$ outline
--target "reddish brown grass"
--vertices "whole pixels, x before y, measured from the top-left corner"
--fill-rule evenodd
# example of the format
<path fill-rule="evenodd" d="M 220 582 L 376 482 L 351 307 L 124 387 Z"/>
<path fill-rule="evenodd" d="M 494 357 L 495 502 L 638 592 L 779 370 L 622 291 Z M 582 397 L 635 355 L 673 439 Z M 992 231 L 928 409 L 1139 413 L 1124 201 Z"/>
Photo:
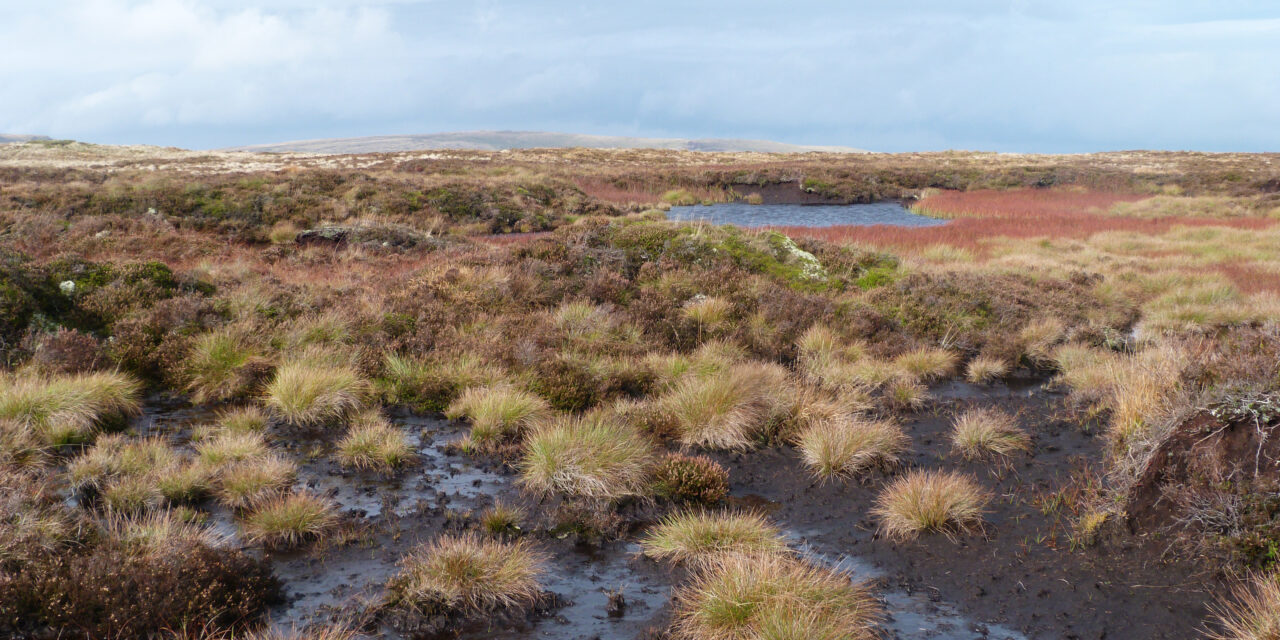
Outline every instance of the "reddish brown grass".
<path fill-rule="evenodd" d="M 1136 202 L 1149 196 L 1139 194 L 1097 191 L 1032 189 L 1014 189 L 1010 190 L 941 191 L 919 202 L 918 208 L 927 210 L 940 217 L 1002 217 L 1028 217 L 1037 219 L 1047 216 L 1087 213 L 1104 213 L 1114 205 L 1121 202 Z"/>

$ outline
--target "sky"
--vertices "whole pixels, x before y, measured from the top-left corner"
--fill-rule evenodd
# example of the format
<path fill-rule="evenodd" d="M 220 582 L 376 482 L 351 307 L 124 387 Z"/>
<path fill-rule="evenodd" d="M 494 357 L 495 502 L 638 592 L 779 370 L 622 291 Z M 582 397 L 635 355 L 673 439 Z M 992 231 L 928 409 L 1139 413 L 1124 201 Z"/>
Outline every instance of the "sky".
<path fill-rule="evenodd" d="M 493 129 L 690 138 L 731 137 L 895 151 L 963 149 L 1021 152 L 1080 152 L 1139 148 L 1217 151 L 1280 151 L 1280 1 L 1087 1 L 715 1 L 285 0 L 0 0 L 0 132 L 39 134 L 109 144 L 152 144 L 200 149 L 301 139 Z"/>

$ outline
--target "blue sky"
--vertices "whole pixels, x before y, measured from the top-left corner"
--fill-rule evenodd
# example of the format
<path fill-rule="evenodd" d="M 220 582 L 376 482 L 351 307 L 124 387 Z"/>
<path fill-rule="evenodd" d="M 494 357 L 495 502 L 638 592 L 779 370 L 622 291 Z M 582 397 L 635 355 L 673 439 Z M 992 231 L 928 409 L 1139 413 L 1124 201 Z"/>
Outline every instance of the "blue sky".
<path fill-rule="evenodd" d="M 337 0 L 50 0 L 46 2 L 0 2 L 0 132 L 33 133 L 105 143 L 139 143 L 208 148 L 294 139 L 481 129 L 545 130 L 617 135 L 765 138 L 797 143 L 842 145 L 887 151 L 951 149 L 1066 152 L 1137 148 L 1280 151 L 1280 3 L 1219 1 L 921 2 L 644 2 Z"/>

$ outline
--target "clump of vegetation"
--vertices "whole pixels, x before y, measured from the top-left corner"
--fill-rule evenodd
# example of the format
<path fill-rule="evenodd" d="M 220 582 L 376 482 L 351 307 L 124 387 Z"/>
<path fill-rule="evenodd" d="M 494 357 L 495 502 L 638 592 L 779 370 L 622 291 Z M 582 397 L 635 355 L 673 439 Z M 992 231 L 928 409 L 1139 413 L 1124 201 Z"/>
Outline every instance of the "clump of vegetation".
<path fill-rule="evenodd" d="M 921 383 L 910 378 L 898 377 L 890 381 L 885 388 L 884 393 L 885 402 L 892 409 L 902 411 L 916 411 L 923 407 L 928 396 L 928 389 Z"/>
<path fill-rule="evenodd" d="M 219 502 L 232 509 L 245 509 L 264 502 L 281 494 L 293 484 L 297 474 L 297 464 L 276 455 L 266 455 L 219 467 L 216 477 L 216 494 Z"/>
<path fill-rule="evenodd" d="M 601 412 L 581 417 L 563 417 L 538 429 L 528 437 L 520 467 L 522 484 L 536 491 L 599 500 L 612 500 L 642 492 L 653 457 L 652 446 L 633 429 Z"/>
<path fill-rule="evenodd" d="M 474 354 L 464 353 L 458 356 L 430 360 L 395 354 L 387 355 L 384 361 L 384 377 L 380 380 L 384 396 L 389 402 L 406 404 L 420 411 L 434 411 L 443 412 L 464 392 L 473 387 L 491 386 L 500 382 L 504 376 L 501 369 L 486 362 Z"/>
<path fill-rule="evenodd" d="M 442 537 L 413 551 L 402 559 L 400 572 L 388 584 L 388 601 L 391 605 L 419 611 L 457 611 L 466 614 L 475 614 L 507 607 L 530 606 L 541 597 L 542 591 L 539 579 L 544 572 L 545 556 L 523 541 L 507 542 L 483 539 L 472 535 Z"/>
<path fill-rule="evenodd" d="M 286 422 L 303 426 L 312 426 L 333 423 L 362 408 L 370 389 L 369 383 L 354 369 L 349 366 L 330 363 L 316 357 L 308 356 L 286 361 L 279 366 L 266 389 L 266 405 Z"/>
<path fill-rule="evenodd" d="M 280 584 L 272 575 L 268 563 L 232 549 L 210 547 L 193 540 L 191 544 L 153 547 L 142 553 L 133 545 L 102 544 L 79 552 L 56 555 L 0 578 L 0 620 L 19 629 L 42 629 L 70 631 L 92 638 L 148 638 L 159 629 L 216 628 L 239 633 L 260 620 L 272 604 L 281 600 Z"/>
<path fill-rule="evenodd" d="M 157 555 L 200 547 L 219 548 L 226 546 L 226 539 L 212 530 L 182 517 L 173 511 L 166 510 L 140 516 L 133 516 L 114 514 L 107 521 L 105 529 L 112 542 L 133 555 Z"/>
<path fill-rule="evenodd" d="M 201 462 L 212 468 L 216 468 L 233 463 L 262 458 L 268 453 L 268 446 L 263 433 L 251 432 L 231 432 L 219 433 L 210 438 L 203 440 L 196 445 L 196 451 Z"/>
<path fill-rule="evenodd" d="M 781 554 L 752 555 L 730 554 L 722 557 L 677 592 L 673 625 L 674 637 L 689 640 L 721 640 L 772 637 L 839 638 L 851 640 L 871 640 L 878 637 L 878 622 L 882 615 L 880 607 L 866 586 L 852 583 L 849 577 Z"/>
<path fill-rule="evenodd" d="M 915 380 L 922 381 L 930 381 L 944 378 L 948 376 L 954 371 L 957 360 L 956 354 L 944 349 L 924 347 L 901 354 L 893 360 L 893 364 L 904 374 Z"/>
<path fill-rule="evenodd" d="M 376 411 L 369 411 L 361 414 L 353 419 L 347 433 L 337 444 L 336 458 L 342 465 L 358 469 L 372 469 L 384 471 L 390 471 L 402 466 L 412 460 L 414 456 L 413 450 L 405 434 L 393 426 Z"/>
<path fill-rule="evenodd" d="M 452 419 L 467 418 L 471 423 L 470 439 L 474 444 L 483 448 L 493 447 L 503 442 L 518 438 L 538 423 L 550 417 L 551 411 L 546 402 L 537 396 L 508 385 L 477 387 L 469 389 L 450 405 L 445 415 Z"/>
<path fill-rule="evenodd" d="M 333 504 L 324 498 L 305 492 L 296 492 L 264 500 L 253 507 L 244 516 L 242 524 L 243 529 L 249 539 L 269 547 L 295 547 L 307 541 L 321 538 L 330 532 L 337 524 L 339 519 Z"/>
<path fill-rule="evenodd" d="M 242 407 L 225 410 L 219 413 L 215 421 L 216 426 L 227 433 L 260 433 L 265 431 L 269 423 L 269 416 L 260 408 L 254 405 L 248 405 Z"/>
<path fill-rule="evenodd" d="M 990 499 L 988 493 L 969 477 L 958 473 L 938 471 L 913 471 L 890 484 L 880 495 L 872 512 L 880 521 L 880 530 L 890 537 L 899 540 L 913 539 L 923 533 L 942 532 L 951 535 L 980 525 L 985 508 Z"/>
<path fill-rule="evenodd" d="M 92 436 L 96 428 L 108 421 L 135 414 L 140 408 L 140 383 L 129 375 L 117 372 L 97 372 L 84 374 L 49 376 L 0 376 L 0 420 L 29 434 L 48 447 L 85 442 Z"/>
<path fill-rule="evenodd" d="M 989 383 L 1005 376 L 1009 371 L 1009 365 L 1003 359 L 985 356 L 978 356 L 971 360 L 966 367 L 965 376 L 970 383 L 979 384 Z"/>
<path fill-rule="evenodd" d="M 886 469 L 897 465 L 900 461 L 900 455 L 911 442 L 898 424 L 889 421 L 856 419 L 823 419 L 811 425 L 798 435 L 797 445 L 804 462 L 815 475 L 824 480 L 839 477 L 854 477 L 874 468 Z"/>
<path fill-rule="evenodd" d="M 489 533 L 496 536 L 511 535 L 519 533 L 521 529 L 521 523 L 526 516 L 524 512 L 518 507 L 497 502 L 493 506 L 485 511 L 481 516 L 481 525 Z"/>
<path fill-rule="evenodd" d="M 236 328 L 226 328 L 204 334 L 196 338 L 184 366 L 188 389 L 193 403 L 219 402 L 244 397 L 250 393 L 266 372 L 269 365 L 244 330 Z"/>
<path fill-rule="evenodd" d="M 1016 419 L 1005 412 L 992 408 L 979 408 L 969 410 L 955 417 L 951 437 L 953 449 L 967 459 L 978 459 L 991 456 L 1006 458 L 1015 454 L 1027 452 L 1031 449 L 1031 441 L 1029 435 L 1017 426 Z"/>
<path fill-rule="evenodd" d="M 1274 573 L 1259 573 L 1248 577 L 1246 581 L 1233 588 L 1228 600 L 1213 607 L 1217 625 L 1207 636 L 1213 640 L 1269 640 L 1280 636 L 1280 581 Z"/>
<path fill-rule="evenodd" d="M 727 496 L 729 474 L 721 465 L 704 456 L 693 456 L 677 453 L 667 453 L 654 468 L 652 476 L 652 490 L 656 496 L 676 502 L 709 506 L 719 503 Z"/>
<path fill-rule="evenodd" d="M 767 554 L 788 552 L 780 531 L 762 516 L 754 513 L 719 513 L 699 511 L 689 511 L 669 516 L 652 529 L 641 542 L 645 554 L 651 557 L 679 562 L 710 562 L 717 554 L 732 553 Z"/>
<path fill-rule="evenodd" d="M 746 449 L 766 434 L 771 421 L 778 417 L 791 388 L 785 369 L 775 365 L 753 362 L 733 365 L 722 375 L 685 378 L 660 401 L 676 424 L 681 442 L 687 445 L 723 449 Z"/>

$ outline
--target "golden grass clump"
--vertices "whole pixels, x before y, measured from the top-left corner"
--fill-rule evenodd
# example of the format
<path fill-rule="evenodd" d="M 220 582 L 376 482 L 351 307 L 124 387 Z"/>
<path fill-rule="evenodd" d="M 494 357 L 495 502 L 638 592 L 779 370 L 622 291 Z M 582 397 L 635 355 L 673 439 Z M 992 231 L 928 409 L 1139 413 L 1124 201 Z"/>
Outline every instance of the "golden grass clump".
<path fill-rule="evenodd" d="M 164 510 L 142 515 L 125 515 L 113 514 L 106 519 L 105 530 L 110 541 L 137 555 L 155 555 L 171 553 L 196 546 L 218 547 L 226 545 L 227 539 L 209 528 L 193 522 L 174 511 Z"/>
<path fill-rule="evenodd" d="M 703 378 L 693 377 L 685 378 L 660 400 L 663 410 L 670 415 L 677 427 L 681 444 L 722 449 L 748 449 L 764 433 L 770 422 L 779 416 L 793 388 L 785 369 L 771 363 L 752 362 L 733 365 L 723 374 Z"/>
<path fill-rule="evenodd" d="M 910 445 L 910 440 L 897 423 L 883 420 L 869 420 L 854 418 L 838 418 L 816 422 L 801 432 L 797 438 L 797 445 L 803 461 L 815 475 L 822 479 L 856 476 L 874 468 L 888 468 L 900 463 L 900 454 Z"/>
<path fill-rule="evenodd" d="M 976 408 L 967 411 L 955 417 L 951 437 L 953 450 L 967 459 L 979 459 L 991 456 L 1006 458 L 1017 453 L 1030 452 L 1031 442 L 1029 435 L 1017 426 L 1017 420 L 1012 416 L 995 408 Z"/>
<path fill-rule="evenodd" d="M 545 400 L 526 391 L 507 385 L 469 388 L 447 408 L 446 415 L 451 419 L 466 418 L 471 421 L 470 439 L 479 447 L 490 447 L 503 441 L 520 437 L 535 425 L 551 416 L 552 411 Z"/>
<path fill-rule="evenodd" d="M 928 388 L 923 384 L 913 379 L 904 377 L 899 377 L 892 380 L 885 386 L 884 393 L 885 402 L 892 409 L 903 411 L 916 411 L 923 407 L 928 396 Z"/>
<path fill-rule="evenodd" d="M 338 364 L 319 356 L 306 356 L 290 360 L 280 365 L 266 390 L 266 405 L 285 422 L 303 426 L 312 426 L 335 422 L 362 408 L 370 389 L 369 382 L 349 365 Z"/>
<path fill-rule="evenodd" d="M 182 364 L 192 402 L 197 404 L 225 401 L 248 394 L 255 379 L 253 369 L 257 366 L 265 366 L 267 361 L 259 353 L 258 349 L 245 330 L 233 327 L 229 327 L 202 334 L 195 339 L 187 358 Z"/>
<path fill-rule="evenodd" d="M 118 372 L 95 372 L 70 375 L 44 376 L 0 376 L 0 418 L 30 434 L 47 447 L 84 442 L 91 437 L 95 428 L 104 420 L 133 415 L 140 410 L 141 384 L 131 376 Z"/>
<path fill-rule="evenodd" d="M 200 461 L 211 468 L 217 468 L 228 464 L 261 458 L 267 455 L 269 449 L 264 435 L 256 432 L 220 432 L 196 444 L 196 451 Z"/>
<path fill-rule="evenodd" d="M 219 503 L 233 509 L 244 509 L 279 495 L 292 486 L 297 474 L 297 465 L 291 461 L 275 455 L 267 455 L 227 465 L 219 470 L 216 477 L 215 492 Z"/>
<path fill-rule="evenodd" d="M 531 605 L 541 597 L 542 589 L 539 580 L 545 570 L 546 557 L 523 541 L 508 542 L 482 539 L 472 533 L 458 536 L 446 535 L 416 549 L 402 559 L 400 572 L 388 583 L 389 599 L 392 604 L 418 610 L 430 610 L 441 607 L 470 614 L 480 613 L 506 607 Z"/>
<path fill-rule="evenodd" d="M 715 331 L 725 325 L 733 308 L 732 302 L 719 297 L 700 295 L 696 296 L 685 303 L 682 308 L 682 315 L 688 320 L 692 322 L 703 332 L 710 332 Z"/>
<path fill-rule="evenodd" d="M 901 354 L 893 360 L 894 366 L 903 374 L 915 380 L 925 382 L 945 378 L 953 372 L 957 363 L 957 357 L 955 353 L 944 349 L 923 347 Z"/>
<path fill-rule="evenodd" d="M 1280 579 L 1275 572 L 1253 574 L 1244 582 L 1233 588 L 1227 600 L 1211 607 L 1216 624 L 1207 636 L 1212 640 L 1274 640 L 1280 637 Z"/>
<path fill-rule="evenodd" d="M 716 555 L 726 553 L 746 553 L 755 554 L 786 553 L 788 549 L 778 528 L 761 515 L 753 513 L 730 513 L 699 511 L 688 511 L 669 515 L 649 532 L 640 543 L 646 556 L 678 562 L 708 562 Z"/>
<path fill-rule="evenodd" d="M 966 366 L 965 376 L 967 381 L 974 384 L 986 384 L 1006 376 L 1009 371 L 1009 364 L 1002 359 L 984 356 L 979 356 L 972 359 Z"/>
<path fill-rule="evenodd" d="M 1018 335 L 1017 340 L 1023 354 L 1029 362 L 1038 366 L 1042 366 L 1053 362 L 1053 350 L 1066 332 L 1066 328 L 1063 322 L 1056 318 L 1050 317 L 1033 321 L 1022 327 Z"/>
<path fill-rule="evenodd" d="M 269 423 L 269 415 L 259 407 L 251 405 L 224 410 L 218 414 L 215 423 L 221 430 L 231 433 L 260 433 L 265 431 Z"/>
<path fill-rule="evenodd" d="M 941 532 L 951 535 L 980 525 L 985 508 L 990 500 L 989 494 L 968 476 L 959 473 L 939 471 L 913 471 L 890 484 L 880 495 L 872 512 L 880 521 L 880 530 L 893 539 L 907 540 L 928 532 Z"/>
<path fill-rule="evenodd" d="M 403 466 L 413 459 L 414 453 L 408 439 L 403 432 L 392 425 L 377 411 L 368 411 L 356 417 L 352 422 L 347 433 L 337 444 L 336 459 L 344 466 L 360 469 L 373 469 L 387 471 Z"/>
<path fill-rule="evenodd" d="M 242 528 L 248 539 L 268 547 L 294 547 L 310 540 L 318 539 L 330 532 L 338 523 L 339 517 L 331 501 L 307 492 L 295 492 L 267 499 L 254 506 L 243 517 Z"/>
<path fill-rule="evenodd" d="M 818 640 L 871 640 L 878 637 L 878 623 L 883 613 L 865 585 L 853 583 L 847 575 L 818 567 L 798 559 L 780 554 L 751 555 L 729 554 L 721 557 L 675 594 L 673 637 L 682 640 L 739 640 L 749 638 L 802 638 Z"/>
<path fill-rule="evenodd" d="M 572 497 L 608 500 L 641 493 L 645 487 L 648 473 L 654 459 L 652 445 L 634 429 L 604 413 L 598 412 L 580 417 L 562 417 L 536 430 L 528 437 L 520 467 L 522 484 L 536 491 L 546 493 L 557 493 Z"/>
<path fill-rule="evenodd" d="M 148 475 L 160 469 L 178 464 L 180 458 L 163 437 L 134 438 L 121 434 L 111 434 L 101 437 L 96 444 L 69 464 L 67 474 L 72 486 L 78 489 L 101 488 L 112 479 L 126 476 L 135 477 Z"/>

